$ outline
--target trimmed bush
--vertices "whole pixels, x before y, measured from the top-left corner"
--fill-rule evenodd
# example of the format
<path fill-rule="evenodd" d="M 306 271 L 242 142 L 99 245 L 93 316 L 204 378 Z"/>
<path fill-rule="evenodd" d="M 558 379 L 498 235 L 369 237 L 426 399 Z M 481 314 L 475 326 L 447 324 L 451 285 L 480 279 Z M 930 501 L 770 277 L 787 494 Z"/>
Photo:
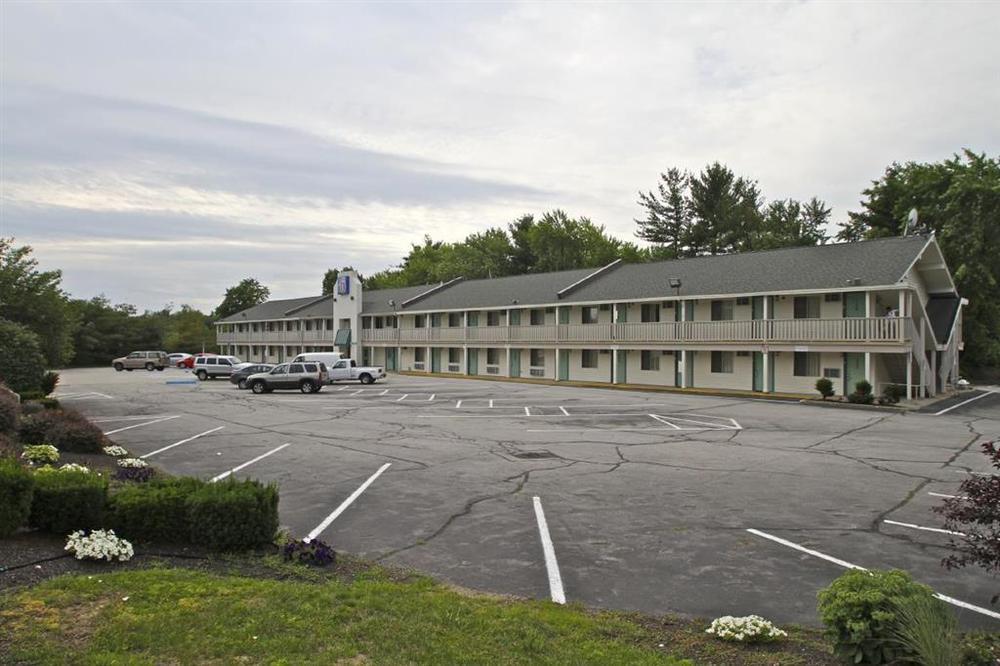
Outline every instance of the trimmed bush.
<path fill-rule="evenodd" d="M 891 404 L 896 404 L 906 396 L 906 387 L 896 384 L 888 384 L 883 390 L 883 398 L 886 403 Z"/>
<path fill-rule="evenodd" d="M 819 392 L 824 400 L 834 395 L 834 389 L 832 381 L 829 379 L 824 377 L 818 379 L 815 385 L 816 390 Z"/>
<path fill-rule="evenodd" d="M 187 506 L 188 498 L 207 483 L 199 479 L 182 477 L 155 480 L 147 484 L 124 487 L 112 495 L 109 502 L 106 523 L 118 533 L 134 541 L 154 541 L 178 543 L 189 543 L 192 531 Z"/>
<path fill-rule="evenodd" d="M 99 475 L 74 471 L 56 473 L 38 474 L 34 476 L 35 485 L 29 522 L 31 526 L 47 531 L 64 535 L 76 530 L 102 527 L 102 521 L 108 493 L 108 481 Z"/>
<path fill-rule="evenodd" d="M 0 379 L 12 390 L 18 393 L 40 390 L 46 362 L 41 352 L 39 339 L 37 335 L 25 326 L 0 318 Z"/>
<path fill-rule="evenodd" d="M 20 440 L 25 444 L 50 443 L 63 451 L 87 453 L 99 453 L 106 442 L 101 430 L 77 412 L 69 410 L 42 410 L 44 411 L 22 418 L 19 429 Z"/>
<path fill-rule="evenodd" d="M 23 391 L 19 393 L 22 403 L 30 401 L 37 401 L 42 399 L 46 397 L 46 396 L 42 391 L 38 390 L 31 390 L 29 391 Z"/>
<path fill-rule="evenodd" d="M 264 485 L 258 481 L 237 481 L 231 478 L 218 483 L 205 485 L 187 498 L 192 542 L 205 545 L 216 550 L 241 550 L 271 543 L 278 528 L 278 492 L 275 484 Z"/>
<path fill-rule="evenodd" d="M 41 391 L 45 397 L 46 396 L 50 395 L 55 389 L 59 381 L 60 377 L 58 373 L 50 371 L 44 373 L 41 380 Z"/>
<path fill-rule="evenodd" d="M 874 401 L 874 397 L 872 393 L 872 386 L 867 380 L 861 380 L 855 384 L 855 391 L 851 393 L 848 397 L 849 402 L 859 404 L 872 404 Z"/>
<path fill-rule="evenodd" d="M 896 570 L 888 571 L 873 571 L 851 570 L 838 577 L 830 586 L 819 593 L 819 613 L 834 644 L 834 651 L 849 664 L 884 664 L 899 659 L 906 660 L 913 656 L 902 647 L 897 639 L 901 626 L 898 609 L 918 596 L 933 599 L 933 591 L 927 586 L 914 582 L 906 572 Z"/>
<path fill-rule="evenodd" d="M 29 445 L 45 443 L 55 443 L 49 434 L 56 434 L 63 421 L 59 412 L 42 410 L 42 412 L 32 414 L 21 419 L 18 430 L 19 438 L 22 444 Z"/>
<path fill-rule="evenodd" d="M 0 457 L 0 537 L 7 537 L 20 527 L 27 524 L 31 509 L 34 484 L 34 479 L 32 474 L 15 460 L 7 457 Z"/>
<path fill-rule="evenodd" d="M 3 391 L 0 395 L 0 433 L 16 433 L 18 425 L 20 406 L 13 396 Z"/>

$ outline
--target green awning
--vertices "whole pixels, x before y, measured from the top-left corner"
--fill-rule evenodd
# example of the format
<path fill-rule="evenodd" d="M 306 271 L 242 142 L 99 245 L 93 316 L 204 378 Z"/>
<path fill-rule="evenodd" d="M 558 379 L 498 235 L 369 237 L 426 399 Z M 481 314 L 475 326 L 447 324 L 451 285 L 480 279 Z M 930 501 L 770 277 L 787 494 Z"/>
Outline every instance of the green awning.
<path fill-rule="evenodd" d="M 348 329 L 341 329 L 337 330 L 335 338 L 335 346 L 350 346 L 351 342 L 351 329 L 347 328 Z"/>

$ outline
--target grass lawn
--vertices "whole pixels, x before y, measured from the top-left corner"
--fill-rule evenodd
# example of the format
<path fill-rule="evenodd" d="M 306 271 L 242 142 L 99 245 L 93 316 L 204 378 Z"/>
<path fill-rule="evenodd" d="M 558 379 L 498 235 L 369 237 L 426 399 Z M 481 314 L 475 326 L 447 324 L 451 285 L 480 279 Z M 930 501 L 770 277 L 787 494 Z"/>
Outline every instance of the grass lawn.
<path fill-rule="evenodd" d="M 536 601 L 517 600 L 458 591 L 422 577 L 394 581 L 377 567 L 350 580 L 289 580 L 211 573 L 182 568 L 155 568 L 59 577 L 0 597 L 0 663 L 59 664 L 244 663 L 401 664 L 656 664 L 672 666 L 694 663 L 673 657 L 680 651 L 701 663 L 748 664 L 812 664 L 818 654 L 815 636 L 795 636 L 784 644 L 757 648 L 724 644 L 703 634 L 703 624 L 692 625 Z"/>

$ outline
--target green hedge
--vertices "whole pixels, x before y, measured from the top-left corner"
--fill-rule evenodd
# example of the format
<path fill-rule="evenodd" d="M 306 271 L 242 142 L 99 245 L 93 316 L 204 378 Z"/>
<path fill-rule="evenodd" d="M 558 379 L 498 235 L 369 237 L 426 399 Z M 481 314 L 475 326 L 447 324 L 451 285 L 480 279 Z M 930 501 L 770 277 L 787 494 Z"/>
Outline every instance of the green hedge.
<path fill-rule="evenodd" d="M 131 540 L 195 544 L 218 550 L 238 550 L 252 548 L 272 542 L 278 526 L 278 492 L 275 485 L 250 480 L 240 481 L 231 479 L 215 484 L 192 478 L 171 478 L 125 487 L 111 496 L 106 523 L 122 536 Z"/>
<path fill-rule="evenodd" d="M 79 529 L 98 528 L 103 526 L 104 511 L 108 494 L 108 483 L 105 478 L 94 473 L 62 471 L 34 475 L 34 494 L 31 504 L 30 525 L 43 530 L 64 535 Z"/>
<path fill-rule="evenodd" d="M 31 509 L 34 483 L 33 475 L 14 459 L 0 456 L 0 537 L 7 537 L 20 527 L 27 524 Z"/>
<path fill-rule="evenodd" d="M 18 431 L 21 442 L 27 444 L 50 443 L 62 451 L 89 453 L 99 453 L 106 442 L 102 430 L 90 422 L 81 413 L 71 410 L 47 409 L 22 418 Z"/>

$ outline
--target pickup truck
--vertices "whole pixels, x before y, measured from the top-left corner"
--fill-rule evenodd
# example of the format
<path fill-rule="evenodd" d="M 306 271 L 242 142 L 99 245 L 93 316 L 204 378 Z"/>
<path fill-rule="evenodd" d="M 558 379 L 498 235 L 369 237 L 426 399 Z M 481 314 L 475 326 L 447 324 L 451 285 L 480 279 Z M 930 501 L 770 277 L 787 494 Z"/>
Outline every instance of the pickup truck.
<path fill-rule="evenodd" d="M 371 384 L 380 379 L 384 379 L 386 375 L 383 367 L 359 367 L 354 359 L 340 359 L 334 363 L 329 368 L 329 381 L 331 384 L 336 382 L 345 380 L 350 381 L 359 381 L 363 384 Z"/>

